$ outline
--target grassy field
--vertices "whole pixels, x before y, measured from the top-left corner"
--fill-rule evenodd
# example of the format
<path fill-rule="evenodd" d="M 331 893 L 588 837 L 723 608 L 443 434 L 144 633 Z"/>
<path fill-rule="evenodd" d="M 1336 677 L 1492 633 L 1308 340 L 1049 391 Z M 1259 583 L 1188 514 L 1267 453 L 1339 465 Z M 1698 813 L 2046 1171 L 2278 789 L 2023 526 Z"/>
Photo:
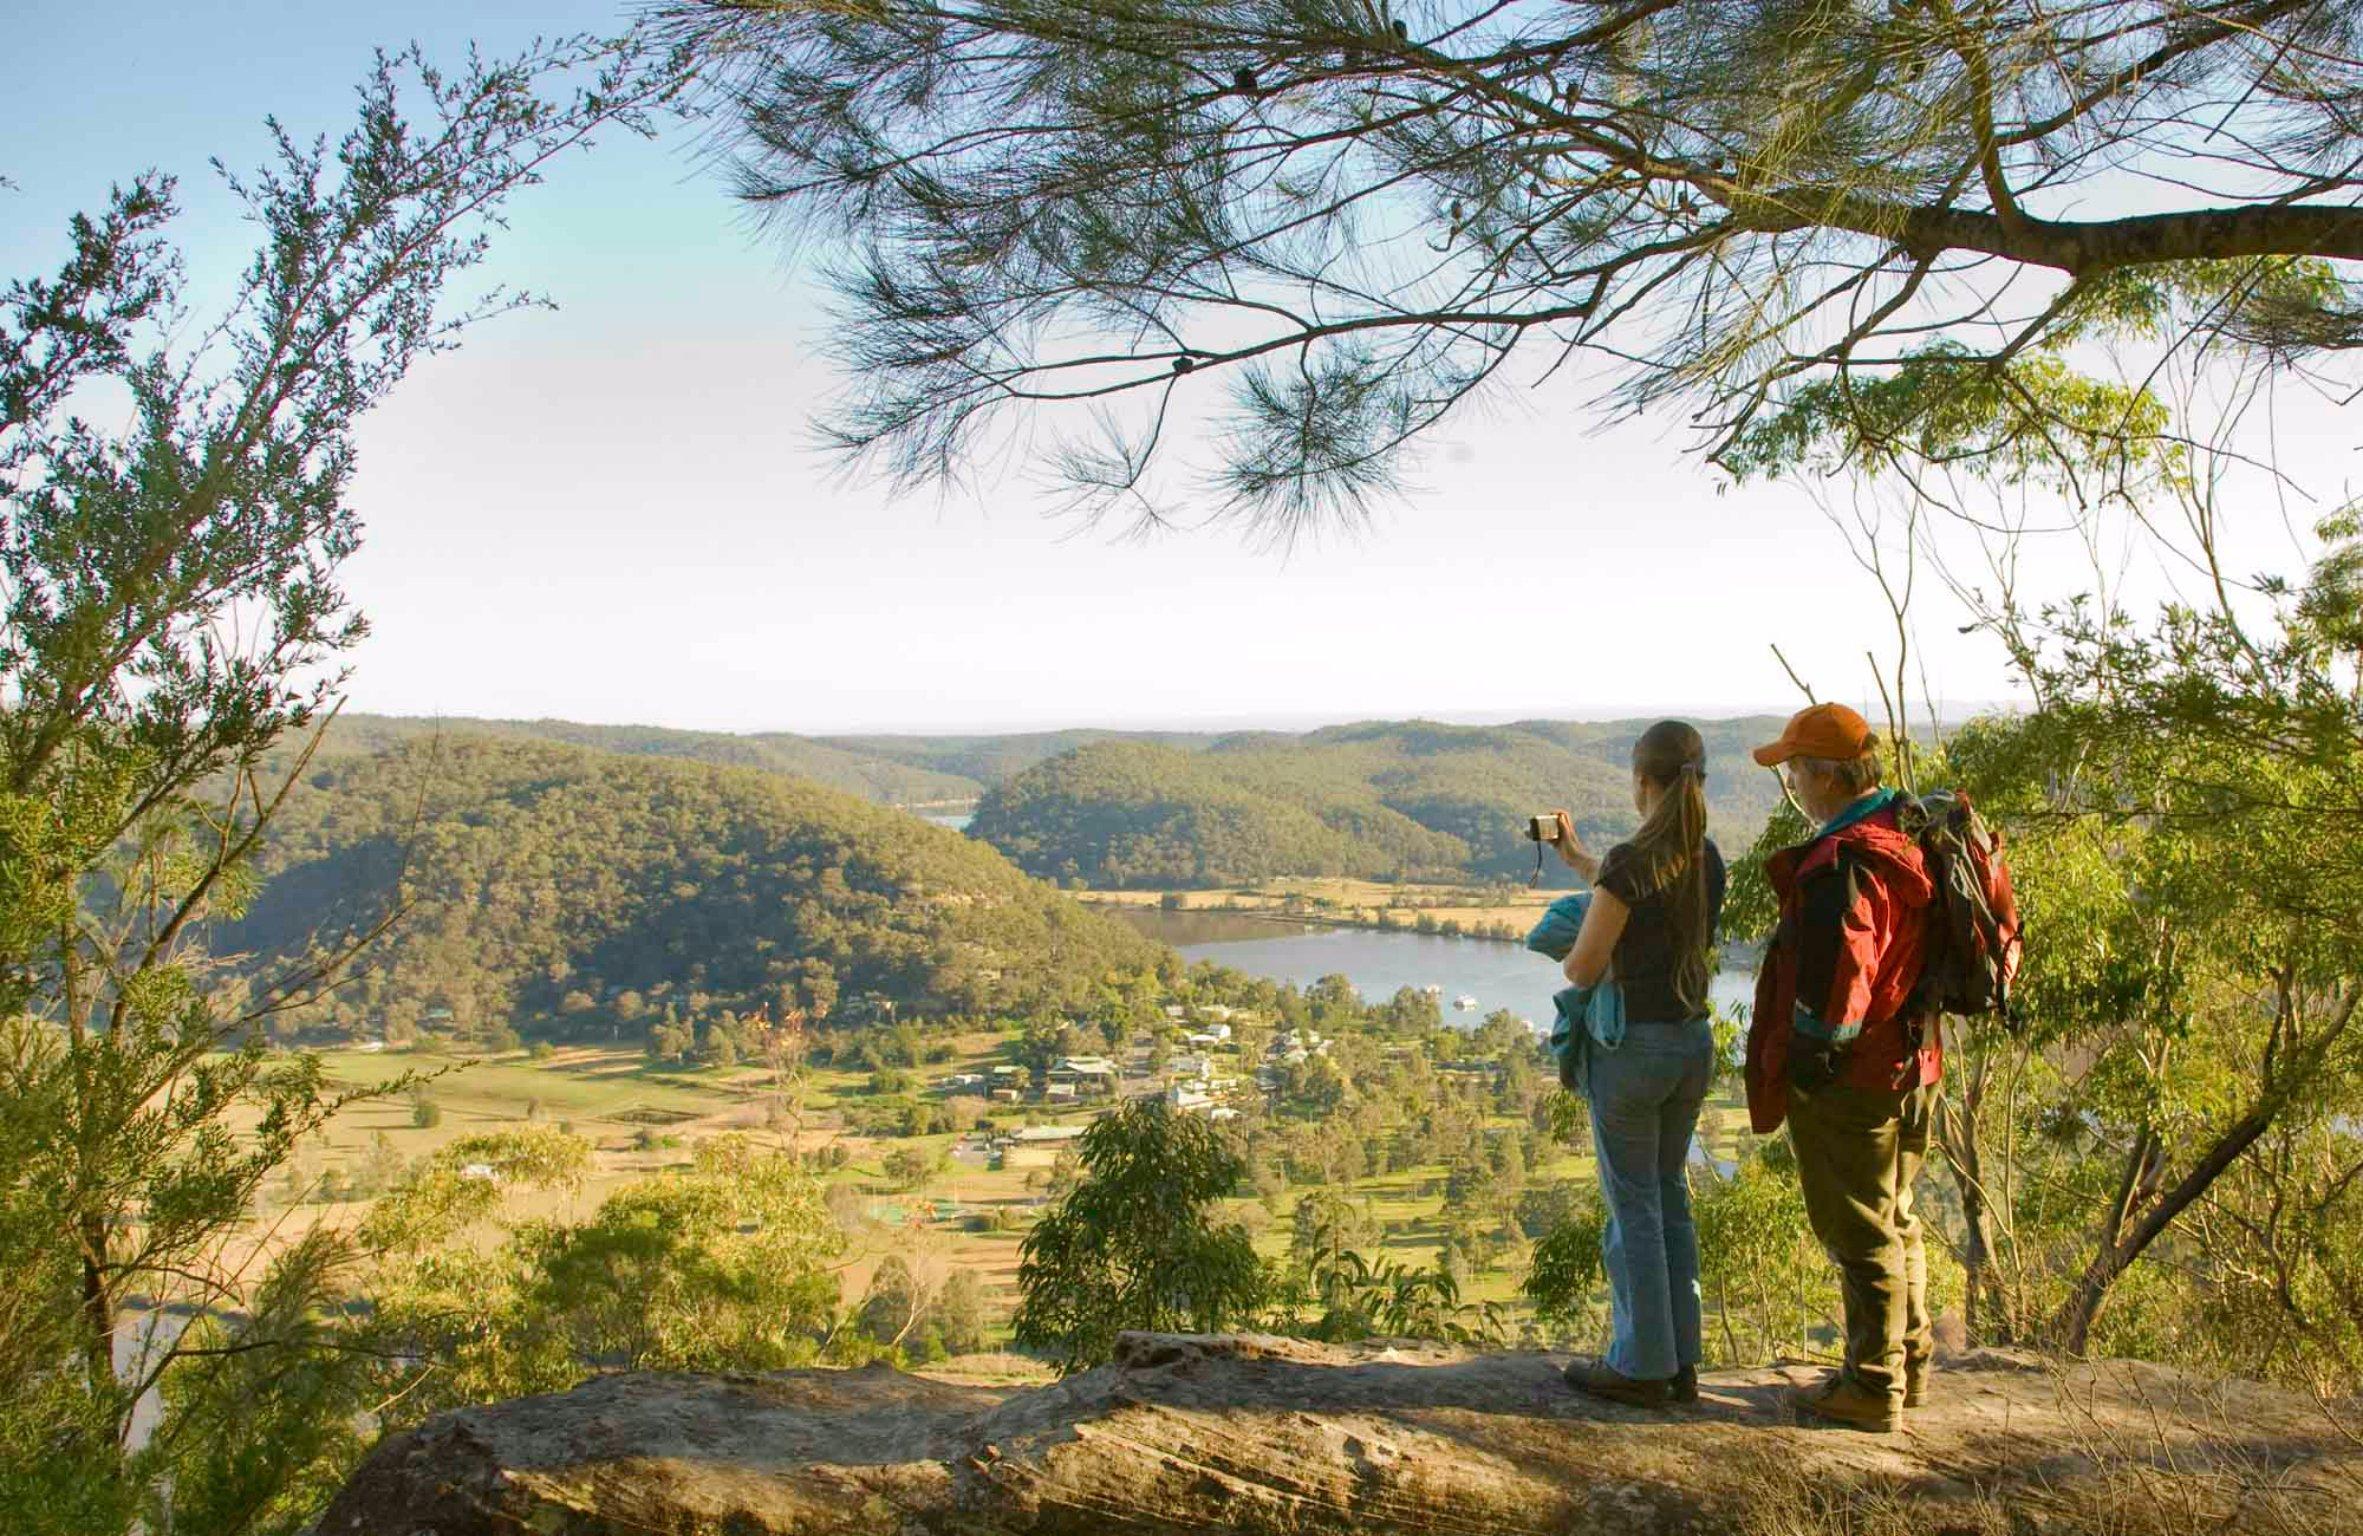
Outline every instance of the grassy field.
<path fill-rule="evenodd" d="M 413 1161 L 460 1136 L 533 1124 L 556 1125 L 587 1138 L 595 1149 L 593 1174 L 579 1192 L 538 1197 L 520 1213 L 579 1220 L 622 1183 L 690 1162 L 699 1140 L 740 1132 L 771 1143 L 842 1144 L 848 1161 L 825 1176 L 850 1245 L 841 1280 L 849 1301 L 859 1298 L 878 1262 L 893 1252 L 922 1267 L 977 1270 L 1001 1319 L 1015 1306 L 1019 1245 L 1045 1198 L 1046 1168 L 988 1168 L 982 1161 L 952 1158 L 957 1135 L 912 1138 L 859 1135 L 844 1129 L 845 1111 L 868 1097 L 868 1074 L 830 1067 L 808 1071 L 801 1084 L 798 1116 L 782 1118 L 775 1084 L 765 1068 L 656 1069 L 640 1053 L 608 1048 L 562 1048 L 539 1059 L 522 1053 L 472 1059 L 334 1050 L 323 1059 L 334 1082 L 352 1088 L 381 1087 L 414 1073 L 439 1113 L 434 1126 L 415 1125 L 413 1100 L 404 1094 L 348 1106 L 318 1145 L 307 1148 L 260 1227 L 272 1242 L 319 1223 L 357 1220 L 366 1203 L 321 1201 L 305 1186 L 331 1170 L 354 1170 L 388 1155 Z M 1441 1235 L 1447 1168 L 1441 1163 L 1363 1179 L 1351 1190 L 1381 1225 L 1386 1256 L 1411 1264 L 1430 1263 Z M 1286 1254 L 1291 1212 L 1308 1191 L 1292 1188 L 1266 1200 L 1234 1199 L 1233 1211 L 1258 1204 L 1256 1246 L 1269 1256 Z M 882 1163 L 889 1150 L 921 1146 L 943 1159 L 941 1171 L 914 1190 L 893 1188 Z M 919 1077 L 979 1068 L 1005 1058 L 1008 1037 L 987 1033 L 958 1038 L 956 1059 L 926 1066 Z M 1702 1137 L 1714 1156 L 1731 1158 L 1744 1138 L 1744 1112 L 1729 1099 L 1711 1106 Z M 1472 1278 L 1464 1293 L 1469 1301 L 1514 1301 L 1523 1261 Z M 1533 1181 L 1592 1177 L 1589 1149 L 1555 1148 L 1553 1158 L 1529 1172 Z M 1010 1124 L 1075 1123 L 1092 1110 L 996 1107 L 996 1118 Z"/>
<path fill-rule="evenodd" d="M 1451 920 L 1467 928 L 1511 927 L 1523 934 L 1562 891 L 1499 885 L 1482 886 L 1401 884 L 1337 877 L 1288 877 L 1246 886 L 1171 892 L 1150 889 L 1075 891 L 1078 900 L 1107 905 L 1145 907 L 1167 906 L 1184 911 L 1227 911 L 1283 914 L 1308 920 L 1378 928 L 1414 926 L 1424 913 L 1439 922 Z"/>
<path fill-rule="evenodd" d="M 767 1068 L 659 1069 L 638 1052 L 577 1046 L 536 1058 L 522 1052 L 473 1059 L 339 1050 L 322 1054 L 328 1076 L 341 1089 L 400 1091 L 347 1106 L 317 1142 L 305 1147 L 258 1229 L 263 1242 L 284 1242 L 319 1222 L 349 1223 L 366 1211 L 366 1202 L 320 1200 L 317 1187 L 328 1173 L 352 1174 L 390 1157 L 411 1163 L 463 1136 L 533 1125 L 552 1125 L 586 1138 L 594 1147 L 593 1172 L 578 1192 L 528 1197 L 515 1213 L 579 1220 L 623 1183 L 693 1161 L 697 1142 L 721 1134 L 746 1134 L 768 1144 L 843 1145 L 848 1160 L 826 1176 L 852 1241 L 843 1281 L 849 1297 L 858 1297 L 878 1262 L 888 1253 L 978 1269 L 1004 1311 L 1013 1304 L 1017 1249 L 1044 1182 L 1039 1170 L 1001 1170 L 949 1159 L 959 1136 L 871 1137 L 845 1131 L 843 1110 L 869 1096 L 867 1072 L 822 1068 L 805 1073 L 787 1109 Z M 946 1160 L 943 1171 L 915 1190 L 893 1189 L 882 1162 L 888 1150 L 916 1145 Z M 957 1058 L 921 1069 L 920 1078 L 978 1068 L 1002 1059 L 1005 1037 L 982 1033 L 956 1040 Z M 997 1115 L 1018 1124 L 1076 1121 L 1087 1114 L 1033 1106 Z M 433 1125 L 418 1125 L 417 1096 L 434 1105 Z"/>

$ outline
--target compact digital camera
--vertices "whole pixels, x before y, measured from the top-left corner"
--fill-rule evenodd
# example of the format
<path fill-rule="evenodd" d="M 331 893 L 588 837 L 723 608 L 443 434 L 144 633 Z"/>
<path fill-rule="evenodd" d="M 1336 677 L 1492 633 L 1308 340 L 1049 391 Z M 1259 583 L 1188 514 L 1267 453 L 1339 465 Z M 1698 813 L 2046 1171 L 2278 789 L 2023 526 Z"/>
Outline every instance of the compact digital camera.
<path fill-rule="evenodd" d="M 1556 814 L 1544 814 L 1531 817 L 1526 832 L 1527 839 L 1541 843 L 1553 843 L 1559 834 L 1559 823 Z"/>

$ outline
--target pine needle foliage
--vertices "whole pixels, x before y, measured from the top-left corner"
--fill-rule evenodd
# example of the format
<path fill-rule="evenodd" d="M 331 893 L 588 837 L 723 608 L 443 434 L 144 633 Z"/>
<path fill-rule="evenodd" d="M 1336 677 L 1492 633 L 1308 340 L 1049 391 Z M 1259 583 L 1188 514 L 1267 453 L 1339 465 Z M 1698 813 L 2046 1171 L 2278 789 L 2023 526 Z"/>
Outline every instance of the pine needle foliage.
<path fill-rule="evenodd" d="M 1358 511 L 1407 472 L 1416 442 L 1496 388 L 1531 385 L 1576 358 L 1626 406 L 1681 402 L 1718 455 L 1794 386 L 1877 374 L 1936 337 L 1955 343 L 1958 363 L 1999 369 L 2036 342 L 2062 343 L 2083 310 L 2124 278 L 2190 264 L 2363 259 L 2355 112 L 2363 103 L 2363 14 L 2322 0 L 1757 0 L 863 0 L 676 0 L 660 9 L 736 122 L 739 190 L 791 234 L 828 240 L 845 314 L 833 337 L 851 392 L 827 436 L 900 482 L 946 480 L 1007 450 L 1031 456 L 1081 508 L 1164 522 L 1187 493 L 1279 541 Z M 2342 264 L 2316 287 L 2255 283 L 2204 317 L 2207 328 L 2296 352 L 2353 345 L 2363 308 Z M 1165 449 L 1205 454 L 1181 477 L 1160 472 Z"/>

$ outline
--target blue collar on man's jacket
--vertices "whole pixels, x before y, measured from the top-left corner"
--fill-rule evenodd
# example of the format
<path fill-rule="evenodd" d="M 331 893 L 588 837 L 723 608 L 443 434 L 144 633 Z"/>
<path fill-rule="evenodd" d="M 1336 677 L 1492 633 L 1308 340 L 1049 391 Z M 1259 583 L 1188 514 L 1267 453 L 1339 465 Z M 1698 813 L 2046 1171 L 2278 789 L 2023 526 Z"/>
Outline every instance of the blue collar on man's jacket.
<path fill-rule="evenodd" d="M 1895 803 L 1903 797 L 1901 791 L 1891 788 L 1881 788 L 1866 793 L 1835 816 L 1820 829 L 1817 838 L 1828 837 L 1862 821 Z"/>

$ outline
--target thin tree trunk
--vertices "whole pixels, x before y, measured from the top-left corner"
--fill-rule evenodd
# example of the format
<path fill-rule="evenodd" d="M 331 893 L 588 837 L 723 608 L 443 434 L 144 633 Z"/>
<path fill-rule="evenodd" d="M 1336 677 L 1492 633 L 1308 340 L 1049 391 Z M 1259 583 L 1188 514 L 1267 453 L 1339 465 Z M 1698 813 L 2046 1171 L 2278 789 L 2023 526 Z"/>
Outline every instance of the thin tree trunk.
<path fill-rule="evenodd" d="M 1963 1219 L 1962 1260 L 1965 1274 L 1964 1305 L 1966 1334 L 1972 1345 L 2015 1342 L 2016 1323 L 2004 1301 L 1994 1263 L 1996 1248 L 1993 1208 L 1986 1191 L 1978 1115 L 1984 1092 L 1984 1073 L 1981 1067 L 1964 1074 L 1959 1104 L 1941 1100 L 1935 1137 L 1953 1177 Z"/>
<path fill-rule="evenodd" d="M 2015 1342 L 2015 1329 L 2006 1307 L 2001 1304 L 1993 1260 L 1995 1247 L 1991 1209 L 1986 1200 L 1973 1157 L 1967 1168 L 1956 1166 L 1955 1179 L 1964 1221 L 1963 1255 L 1965 1332 L 1970 1345 L 2007 1344 Z"/>
<path fill-rule="evenodd" d="M 2245 1114 L 2217 1139 L 2173 1188 L 2157 1196 L 2153 1186 L 2164 1170 L 2165 1150 L 2147 1129 L 2135 1151 L 2147 1144 L 2148 1164 L 2122 1193 L 2098 1248 L 2072 1295 L 2051 1320 L 2049 1334 L 2067 1353 L 2082 1354 L 2088 1346 L 2090 1331 L 2116 1279 L 2270 1129 L 2283 1104 L 2312 1080 L 2312 1075 L 2352 1025 L 2363 999 L 2363 986 L 2351 987 L 2323 1029 L 2285 1066 L 2280 1059 L 2285 1042 L 2295 1048 L 2297 1020 L 2293 977 L 2281 976 L 2276 1024 L 2264 1051 L 2259 1094 Z"/>
<path fill-rule="evenodd" d="M 2269 1128 L 2280 1104 L 2277 1097 L 2267 1097 L 2224 1133 L 2172 1189 L 2149 1201 L 2138 1220 L 2128 1220 L 2163 1167 L 2164 1152 L 2147 1131 L 2135 1151 L 2145 1164 L 2137 1170 L 2129 1158 L 2129 1171 L 2137 1175 L 2124 1203 L 2113 1209 L 2110 1226 L 2068 1300 L 2053 1317 L 2047 1331 L 2060 1348 L 2073 1356 L 2086 1353 L 2092 1328 L 2115 1283 L 2170 1226 Z"/>
<path fill-rule="evenodd" d="M 84 1316 L 84 1350 L 87 1369 L 94 1388 L 102 1388 L 112 1381 L 114 1370 L 115 1309 L 106 1271 L 109 1248 L 107 1226 L 103 1215 L 86 1214 L 80 1218 L 80 1234 L 84 1252 L 83 1263 L 82 1307 Z"/>

